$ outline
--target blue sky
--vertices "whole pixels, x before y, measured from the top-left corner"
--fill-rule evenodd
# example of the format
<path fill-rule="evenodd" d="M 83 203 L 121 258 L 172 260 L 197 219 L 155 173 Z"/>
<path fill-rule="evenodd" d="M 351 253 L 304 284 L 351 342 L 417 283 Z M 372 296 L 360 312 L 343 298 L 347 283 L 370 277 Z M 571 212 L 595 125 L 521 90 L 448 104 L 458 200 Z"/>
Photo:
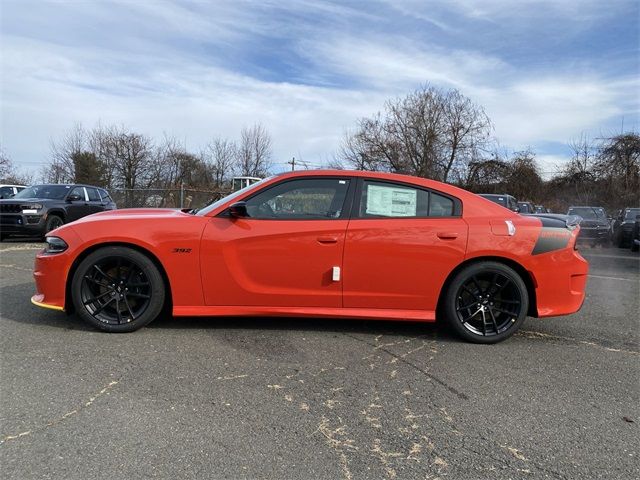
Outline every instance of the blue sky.
<path fill-rule="evenodd" d="M 504 148 L 516 150 L 532 147 L 545 171 L 551 171 L 569 157 L 568 142 L 584 133 L 595 138 L 624 130 L 638 130 L 640 107 L 638 1 L 469 0 L 273 1 L 57 1 L 1 0 L 1 147 L 21 168 L 36 169 L 49 160 L 50 142 L 80 121 L 86 126 L 117 123 L 159 139 L 166 133 L 184 141 L 188 149 L 198 152 L 213 137 L 237 138 L 241 127 L 261 121 L 272 134 L 277 171 L 293 156 L 319 165 L 332 159 L 346 130 L 353 128 L 357 119 L 380 111 L 386 99 L 405 95 L 426 82 L 445 88 L 456 88 L 485 108 L 495 126 L 495 135 Z"/>

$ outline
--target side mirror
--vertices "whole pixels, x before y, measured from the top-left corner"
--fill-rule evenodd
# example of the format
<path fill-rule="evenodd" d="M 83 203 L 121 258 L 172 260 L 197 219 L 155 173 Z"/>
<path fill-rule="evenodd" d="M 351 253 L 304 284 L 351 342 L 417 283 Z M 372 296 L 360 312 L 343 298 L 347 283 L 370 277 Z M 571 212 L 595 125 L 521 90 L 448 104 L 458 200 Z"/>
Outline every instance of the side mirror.
<path fill-rule="evenodd" d="M 249 217 L 247 210 L 246 203 L 242 201 L 231 204 L 228 209 L 230 217 L 236 218 Z"/>
<path fill-rule="evenodd" d="M 76 194 L 72 194 L 67 197 L 67 201 L 70 202 L 79 201 L 82 199 L 80 195 Z"/>

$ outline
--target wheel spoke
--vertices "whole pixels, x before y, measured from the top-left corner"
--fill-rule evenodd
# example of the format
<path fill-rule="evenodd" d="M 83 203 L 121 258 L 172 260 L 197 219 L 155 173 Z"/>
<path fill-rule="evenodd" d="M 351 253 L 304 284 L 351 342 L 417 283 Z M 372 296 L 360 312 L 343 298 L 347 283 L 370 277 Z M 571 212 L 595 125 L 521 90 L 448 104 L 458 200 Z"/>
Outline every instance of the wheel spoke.
<path fill-rule="evenodd" d="M 471 315 L 467 317 L 462 319 L 462 323 L 466 323 L 466 322 L 474 317 L 480 312 L 481 312 L 481 309 L 478 309 Z"/>
<path fill-rule="evenodd" d="M 100 282 L 94 278 L 87 275 L 84 278 L 88 281 L 97 285 L 107 288 L 111 288 L 109 284 L 107 284 Z"/>
<path fill-rule="evenodd" d="M 126 295 L 131 297 L 147 299 L 151 298 L 151 295 L 134 292 L 126 292 Z"/>
<path fill-rule="evenodd" d="M 83 303 L 85 306 L 95 302 L 101 298 L 112 293 L 111 289 L 95 297 L 91 298 L 84 302 Z"/>
<path fill-rule="evenodd" d="M 118 322 L 119 324 L 123 323 L 122 314 L 121 316 L 120 307 L 120 302 L 118 297 L 115 297 L 116 301 L 116 310 Z"/>
<path fill-rule="evenodd" d="M 509 278 L 505 277 L 506 281 L 495 293 L 496 294 L 501 293 L 506 287 L 508 285 L 512 282 L 511 281 Z"/>
<path fill-rule="evenodd" d="M 94 265 L 94 267 L 103 277 L 107 279 L 111 282 L 115 282 L 115 279 L 103 271 L 98 265 Z"/>
<path fill-rule="evenodd" d="M 512 300 L 496 299 L 495 301 L 498 303 L 512 304 L 516 305 L 520 305 L 521 302 L 518 300 Z"/>
<path fill-rule="evenodd" d="M 483 336 L 485 336 L 487 335 L 486 328 L 486 317 L 485 312 L 484 310 L 480 310 L 482 315 L 482 330 Z"/>
<path fill-rule="evenodd" d="M 470 308 L 475 305 L 477 305 L 477 302 L 475 301 L 467 305 L 463 306 L 457 308 L 456 311 L 459 312 L 462 310 L 466 310 Z"/>
<path fill-rule="evenodd" d="M 147 282 L 136 282 L 132 283 L 127 283 L 126 286 L 130 288 L 132 288 L 148 286 L 151 285 Z"/>
<path fill-rule="evenodd" d="M 516 316 L 519 315 L 515 312 L 510 311 L 508 310 L 502 309 L 498 307 L 493 306 L 492 309 L 506 314 L 512 316 Z"/>
<path fill-rule="evenodd" d="M 475 274 L 471 279 L 473 283 L 474 283 L 477 288 L 479 293 L 481 294 L 485 292 L 484 291 L 479 284 L 477 280 Z"/>
<path fill-rule="evenodd" d="M 478 294 L 469 289 L 465 284 L 462 288 L 468 293 L 474 297 L 474 298 L 479 299 Z"/>
<path fill-rule="evenodd" d="M 117 298 L 113 297 L 106 302 L 102 304 L 93 312 L 93 316 L 95 316 L 101 312 L 104 308 L 116 299 Z"/>
<path fill-rule="evenodd" d="M 124 302 L 127 309 L 131 317 L 131 321 L 135 320 L 135 316 L 133 312 L 127 299 L 127 297 L 125 294 L 124 298 Z"/>
<path fill-rule="evenodd" d="M 493 313 L 492 308 L 489 308 L 489 312 L 493 323 L 496 335 L 500 332 L 499 331 L 496 319 Z"/>

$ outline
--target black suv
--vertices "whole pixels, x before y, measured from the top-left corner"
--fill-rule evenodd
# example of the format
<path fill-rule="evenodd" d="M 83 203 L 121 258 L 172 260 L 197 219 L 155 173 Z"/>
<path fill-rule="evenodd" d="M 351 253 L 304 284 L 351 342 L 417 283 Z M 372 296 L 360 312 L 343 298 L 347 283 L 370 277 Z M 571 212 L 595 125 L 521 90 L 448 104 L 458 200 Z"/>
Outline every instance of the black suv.
<path fill-rule="evenodd" d="M 604 208 L 592 206 L 571 206 L 566 215 L 575 215 L 581 217 L 580 226 L 580 231 L 578 237 L 578 241 L 588 242 L 595 246 L 597 244 L 608 245 L 611 239 L 611 224 Z"/>
<path fill-rule="evenodd" d="M 516 199 L 512 196 L 507 194 L 478 194 L 478 195 L 502 206 L 516 212 L 519 212 L 518 203 Z"/>
<path fill-rule="evenodd" d="M 613 226 L 613 236 L 615 244 L 619 247 L 628 247 L 633 243 L 632 234 L 633 229 L 636 218 L 640 213 L 640 208 L 631 208 L 627 207 L 619 212 Z"/>
<path fill-rule="evenodd" d="M 10 199 L 0 200 L 0 241 L 11 235 L 35 236 L 42 237 L 48 232 L 64 224 L 94 213 L 117 208 L 107 191 L 93 186 L 73 184 L 46 184 L 31 186 L 23 190 Z"/>

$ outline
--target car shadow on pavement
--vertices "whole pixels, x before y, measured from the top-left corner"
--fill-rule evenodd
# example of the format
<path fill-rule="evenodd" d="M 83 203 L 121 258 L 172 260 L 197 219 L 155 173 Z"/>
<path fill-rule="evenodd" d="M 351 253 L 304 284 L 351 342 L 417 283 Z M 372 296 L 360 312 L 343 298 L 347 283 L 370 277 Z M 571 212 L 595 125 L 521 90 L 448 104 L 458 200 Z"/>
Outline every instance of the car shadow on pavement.
<path fill-rule="evenodd" d="M 437 323 L 389 320 L 357 320 L 341 318 L 330 319 L 299 317 L 162 317 L 151 323 L 145 328 L 164 329 L 186 329 L 255 330 L 263 331 L 332 332 L 339 334 L 363 334 L 408 337 L 421 337 L 428 339 L 443 341 L 458 341 L 443 324 Z"/>
<path fill-rule="evenodd" d="M 163 316 L 145 327 L 152 329 L 176 329 L 191 330 L 196 329 L 215 330 L 311 331 L 334 332 L 340 334 L 354 334 L 389 335 L 407 337 L 420 337 L 442 341 L 457 341 L 443 325 L 434 323 L 382 320 L 323 319 L 294 317 L 181 317 Z M 33 293 L 33 284 L 28 282 L 4 287 L 0 290 L 0 315 L 2 319 L 25 324 L 73 330 L 94 331 L 93 327 L 86 324 L 76 315 L 37 307 L 30 303 L 30 298 Z"/>

